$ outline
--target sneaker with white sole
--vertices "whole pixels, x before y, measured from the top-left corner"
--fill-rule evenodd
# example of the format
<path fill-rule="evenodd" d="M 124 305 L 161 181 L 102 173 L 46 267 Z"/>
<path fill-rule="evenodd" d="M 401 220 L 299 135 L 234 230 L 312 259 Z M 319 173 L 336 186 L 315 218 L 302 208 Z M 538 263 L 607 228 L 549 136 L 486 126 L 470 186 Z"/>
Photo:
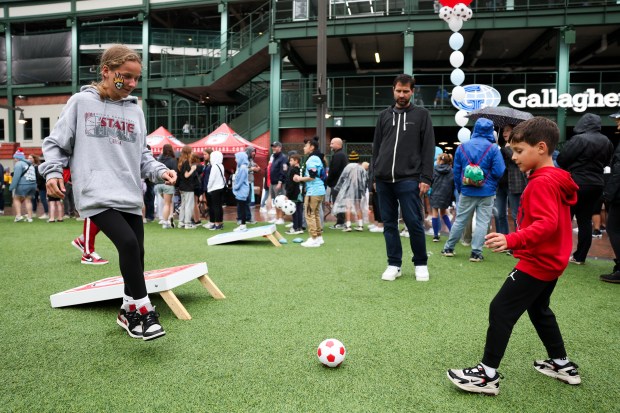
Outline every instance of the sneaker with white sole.
<path fill-rule="evenodd" d="M 535 360 L 533 366 L 537 371 L 547 376 L 551 377 L 568 384 L 577 385 L 581 383 L 581 379 L 577 369 L 578 367 L 575 363 L 569 362 L 562 366 L 558 365 L 552 358 L 547 360 Z"/>
<path fill-rule="evenodd" d="M 387 281 L 393 281 L 397 278 L 401 276 L 401 271 L 400 267 L 389 265 L 388 266 L 382 275 L 381 279 Z"/>
<path fill-rule="evenodd" d="M 378 233 L 383 233 L 384 231 L 384 227 L 375 226 L 371 228 L 370 227 L 369 232 Z"/>
<path fill-rule="evenodd" d="M 103 265 L 108 264 L 109 261 L 102 258 L 95 252 L 93 252 L 89 254 L 83 254 L 81 259 L 81 263 L 83 264 L 94 265 Z"/>
<path fill-rule="evenodd" d="M 128 335 L 133 338 L 142 339 L 143 335 L 141 321 L 140 316 L 138 313 L 134 304 L 131 304 L 128 312 L 125 309 L 121 308 L 116 320 L 118 325 L 127 331 Z"/>
<path fill-rule="evenodd" d="M 428 267 L 425 265 L 417 265 L 419 266 L 415 266 L 415 277 L 417 281 L 429 281 L 429 274 Z"/>
<path fill-rule="evenodd" d="M 247 226 L 244 224 L 243 224 L 233 229 L 233 232 L 243 232 L 247 231 Z"/>
<path fill-rule="evenodd" d="M 322 235 L 320 236 L 318 236 L 317 239 L 320 245 L 323 245 L 325 243 Z"/>
<path fill-rule="evenodd" d="M 75 247 L 77 249 L 82 253 L 84 252 L 85 246 L 83 241 L 78 237 L 71 242 L 71 245 Z"/>
<path fill-rule="evenodd" d="M 447 257 L 451 257 L 455 256 L 454 250 L 453 249 L 445 248 L 441 250 L 441 255 Z"/>
<path fill-rule="evenodd" d="M 142 338 L 146 341 L 158 338 L 165 335 L 165 332 L 159 321 L 159 314 L 155 312 L 155 308 L 149 311 L 146 306 L 141 306 L 138 311 L 142 325 Z"/>
<path fill-rule="evenodd" d="M 24 220 L 24 216 L 17 215 L 19 216 L 15 216 L 14 221 L 15 222 L 19 222 L 23 220 Z"/>
<path fill-rule="evenodd" d="M 44 214 L 40 216 L 37 218 L 43 220 L 49 219 L 49 215 L 48 214 Z"/>
<path fill-rule="evenodd" d="M 184 228 L 187 230 L 192 230 L 197 228 L 197 226 L 193 224 L 186 224 L 188 223 L 184 224 Z"/>
<path fill-rule="evenodd" d="M 400 232 L 400 236 L 403 237 L 409 238 L 410 236 L 408 230 L 404 229 Z"/>
<path fill-rule="evenodd" d="M 320 240 L 319 242 L 318 238 L 310 238 L 306 241 L 299 244 L 303 247 L 312 248 L 320 247 L 321 245 Z"/>
<path fill-rule="evenodd" d="M 352 232 L 352 230 L 353 230 L 351 226 L 346 226 L 345 224 L 345 226 L 342 230 L 342 232 Z"/>
<path fill-rule="evenodd" d="M 281 219 L 277 219 L 273 222 L 277 225 L 284 225 L 285 223 L 284 219 L 280 218 Z"/>
<path fill-rule="evenodd" d="M 480 364 L 474 367 L 467 368 L 460 370 L 454 369 L 450 369 L 447 371 L 447 375 L 454 385 L 463 390 L 473 393 L 479 393 L 489 395 L 497 395 L 499 392 L 499 387 L 500 375 L 498 371 L 493 378 L 487 376 L 482 365 Z"/>

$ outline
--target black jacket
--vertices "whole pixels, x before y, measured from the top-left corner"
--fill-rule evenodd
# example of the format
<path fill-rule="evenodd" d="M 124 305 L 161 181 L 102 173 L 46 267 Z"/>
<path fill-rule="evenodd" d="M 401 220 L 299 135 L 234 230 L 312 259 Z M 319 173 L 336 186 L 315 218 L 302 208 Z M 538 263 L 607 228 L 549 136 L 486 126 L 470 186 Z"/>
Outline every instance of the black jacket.
<path fill-rule="evenodd" d="M 270 169 L 270 185 L 277 185 L 279 181 L 283 184 L 285 184 L 287 177 L 288 166 L 287 157 L 281 152 L 279 153 L 274 153 Z"/>
<path fill-rule="evenodd" d="M 610 203 L 619 204 L 620 202 L 620 145 L 618 145 L 612 159 L 611 166 L 611 172 L 604 188 L 603 196 L 605 200 L 609 201 Z"/>
<path fill-rule="evenodd" d="M 287 198 L 292 201 L 297 202 L 301 191 L 300 188 L 300 183 L 293 180 L 294 175 L 300 175 L 300 168 L 297 166 L 291 166 L 289 170 L 288 177 L 285 186 L 285 193 Z"/>
<path fill-rule="evenodd" d="M 557 162 L 560 167 L 570 172 L 573 179 L 581 188 L 586 187 L 595 187 L 602 188 L 604 185 L 603 172 L 604 167 L 609 165 L 614 152 L 614 147 L 610 140 L 604 135 L 600 133 L 601 127 L 601 120 L 598 115 L 587 113 L 581 117 L 574 128 L 575 135 L 565 143 L 557 158 Z"/>
<path fill-rule="evenodd" d="M 417 180 L 431 185 L 434 164 L 435 142 L 434 132 L 430 115 L 426 108 L 417 107 L 412 104 L 404 109 L 397 109 L 392 105 L 380 113 L 376 126 L 373 143 L 373 167 L 375 179 L 379 181 L 395 182 L 405 180 Z"/>
<path fill-rule="evenodd" d="M 330 162 L 328 175 L 325 182 L 328 187 L 333 188 L 337 183 L 344 169 L 348 163 L 348 159 L 347 156 L 341 148 L 333 153 Z"/>

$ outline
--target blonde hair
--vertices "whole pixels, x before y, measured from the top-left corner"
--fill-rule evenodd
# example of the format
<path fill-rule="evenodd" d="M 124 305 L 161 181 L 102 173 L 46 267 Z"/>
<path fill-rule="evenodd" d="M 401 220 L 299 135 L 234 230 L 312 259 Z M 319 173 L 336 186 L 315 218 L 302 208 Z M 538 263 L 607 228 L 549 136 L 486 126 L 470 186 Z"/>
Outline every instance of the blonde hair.
<path fill-rule="evenodd" d="M 128 61 L 136 62 L 142 65 L 142 61 L 139 54 L 127 46 L 120 44 L 114 44 L 104 51 L 100 57 L 99 73 L 102 73 L 106 65 L 110 71 L 113 71 Z M 92 85 L 97 88 L 102 101 L 105 99 L 110 97 L 104 86 L 104 80 L 103 78 L 98 82 L 94 82 Z"/>

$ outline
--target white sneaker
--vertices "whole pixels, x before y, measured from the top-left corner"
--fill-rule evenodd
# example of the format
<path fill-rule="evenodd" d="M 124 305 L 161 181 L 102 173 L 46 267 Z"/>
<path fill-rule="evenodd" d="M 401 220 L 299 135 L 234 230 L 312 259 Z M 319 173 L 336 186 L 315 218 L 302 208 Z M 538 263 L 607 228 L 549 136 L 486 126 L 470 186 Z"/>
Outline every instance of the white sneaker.
<path fill-rule="evenodd" d="M 185 224 L 184 227 L 186 230 L 192 230 L 197 228 L 198 227 L 193 224 Z"/>
<path fill-rule="evenodd" d="M 300 245 L 303 247 L 307 247 L 311 248 L 320 247 L 321 245 L 321 244 L 318 239 L 310 238 L 306 241 L 301 243 Z"/>
<path fill-rule="evenodd" d="M 286 224 L 285 227 L 287 228 L 291 228 L 293 225 L 292 221 L 291 223 Z"/>
<path fill-rule="evenodd" d="M 162 225 L 162 229 L 170 229 L 172 228 L 170 224 L 171 223 L 165 222 Z"/>
<path fill-rule="evenodd" d="M 415 276 L 417 281 L 428 281 L 429 279 L 429 274 L 428 267 L 425 265 L 415 266 Z"/>
<path fill-rule="evenodd" d="M 33 219 L 31 218 L 26 218 L 26 220 L 25 218 L 26 222 L 31 223 L 33 222 Z"/>
<path fill-rule="evenodd" d="M 268 212 L 267 211 L 266 207 L 260 207 L 259 210 L 259 212 L 264 213 Z"/>
<path fill-rule="evenodd" d="M 19 222 L 25 219 L 24 218 L 24 217 L 20 215 L 17 215 L 16 217 L 15 215 L 14 222 Z"/>
<path fill-rule="evenodd" d="M 181 222 L 178 222 L 177 227 L 179 228 L 183 228 L 185 227 L 185 223 Z"/>
<path fill-rule="evenodd" d="M 403 237 L 409 238 L 409 234 L 408 230 L 404 229 L 400 232 L 400 236 Z"/>
<path fill-rule="evenodd" d="M 210 229 L 214 227 L 216 225 L 213 223 L 209 222 L 205 224 L 204 223 L 203 228 L 208 229 Z"/>
<path fill-rule="evenodd" d="M 269 210 L 268 213 L 270 215 L 276 215 L 276 211 L 275 208 L 273 208 Z"/>
<path fill-rule="evenodd" d="M 38 219 L 43 219 L 41 220 L 48 219 L 49 219 L 49 215 L 48 214 L 44 214 L 40 216 L 39 215 Z"/>
<path fill-rule="evenodd" d="M 324 243 L 324 241 L 322 235 L 318 237 L 317 238 L 317 239 L 320 245 L 323 245 Z"/>
<path fill-rule="evenodd" d="M 371 230 L 376 227 L 378 227 L 374 224 L 370 224 L 366 227 L 370 230 Z"/>
<path fill-rule="evenodd" d="M 242 232 L 247 231 L 247 226 L 245 225 L 239 225 L 238 227 L 233 229 L 233 232 Z"/>
<path fill-rule="evenodd" d="M 382 233 L 384 232 L 384 228 L 382 227 L 375 226 L 369 230 L 370 232 L 377 233 Z"/>
<path fill-rule="evenodd" d="M 399 267 L 388 265 L 388 266 L 382 275 L 381 279 L 387 281 L 393 281 L 397 278 L 401 276 L 401 270 Z"/>
<path fill-rule="evenodd" d="M 167 223 L 167 221 L 162 219 L 160 220 L 159 220 L 158 224 L 163 225 Z"/>
<path fill-rule="evenodd" d="M 276 219 L 274 223 L 277 225 L 284 225 L 285 223 L 285 222 L 281 217 L 280 219 Z"/>

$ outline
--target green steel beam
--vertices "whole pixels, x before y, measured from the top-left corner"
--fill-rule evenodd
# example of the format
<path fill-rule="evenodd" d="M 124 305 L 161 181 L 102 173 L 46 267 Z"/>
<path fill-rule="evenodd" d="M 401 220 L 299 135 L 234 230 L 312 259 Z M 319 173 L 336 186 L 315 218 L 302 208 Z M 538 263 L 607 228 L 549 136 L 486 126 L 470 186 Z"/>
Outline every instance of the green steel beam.
<path fill-rule="evenodd" d="M 12 86 L 12 57 L 11 24 L 5 24 L 5 38 L 7 82 L 7 104 L 10 106 L 14 106 L 14 100 L 13 93 L 15 92 Z M 15 112 L 9 110 L 8 123 L 8 142 L 16 142 L 16 131 Z M 6 7 L 5 9 L 5 15 L 6 13 Z"/>
<path fill-rule="evenodd" d="M 575 31 L 570 27 L 559 28 L 559 35 L 557 38 L 557 67 L 558 73 L 556 85 L 558 96 L 569 92 L 569 82 L 570 84 L 569 71 L 570 46 L 575 43 Z M 566 123 L 567 109 L 559 107 L 557 109 L 557 122 L 560 133 L 560 142 L 566 141 Z"/>
<path fill-rule="evenodd" d="M 271 131 L 270 136 L 271 141 L 279 141 L 280 117 L 280 110 L 281 83 L 280 79 L 281 73 L 281 59 L 280 46 L 278 42 L 272 41 L 269 44 L 269 53 L 271 62 L 270 79 L 269 115 L 269 127 Z"/>

